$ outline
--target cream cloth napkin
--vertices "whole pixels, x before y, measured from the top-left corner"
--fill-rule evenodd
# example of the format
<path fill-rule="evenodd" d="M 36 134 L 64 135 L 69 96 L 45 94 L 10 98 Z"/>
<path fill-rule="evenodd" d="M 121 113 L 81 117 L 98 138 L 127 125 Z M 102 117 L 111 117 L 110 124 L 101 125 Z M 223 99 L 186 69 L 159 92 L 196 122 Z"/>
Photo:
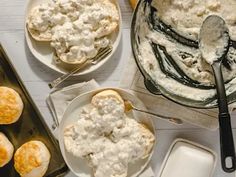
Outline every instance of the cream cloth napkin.
<path fill-rule="evenodd" d="M 57 137 L 57 128 L 62 118 L 64 112 L 67 107 L 72 100 L 78 96 L 86 92 L 99 88 L 99 84 L 94 80 L 89 80 L 91 81 L 76 84 L 60 89 L 56 90 L 49 94 L 48 99 L 47 97 L 46 101 L 54 119 L 55 124 L 54 127 L 55 131 L 54 132 L 55 137 Z M 139 176 L 140 177 L 153 177 L 155 176 L 151 167 L 149 166 Z"/>
<path fill-rule="evenodd" d="M 59 124 L 62 118 L 64 112 L 67 107 L 72 100 L 83 93 L 93 90 L 100 87 L 99 86 L 98 84 L 95 80 L 91 80 L 87 82 L 84 82 L 68 86 L 61 89 L 58 89 L 50 93 L 46 101 L 54 119 L 54 122 L 53 129 L 57 129 L 56 128 Z"/>

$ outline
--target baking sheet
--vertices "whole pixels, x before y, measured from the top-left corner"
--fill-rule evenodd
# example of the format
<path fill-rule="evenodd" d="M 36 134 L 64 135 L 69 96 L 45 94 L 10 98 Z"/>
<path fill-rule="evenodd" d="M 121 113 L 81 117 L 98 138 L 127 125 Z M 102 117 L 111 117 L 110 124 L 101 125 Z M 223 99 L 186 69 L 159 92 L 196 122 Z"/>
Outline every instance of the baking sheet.
<path fill-rule="evenodd" d="M 57 142 L 52 135 L 50 131 L 46 125 L 41 115 L 32 100 L 19 77 L 11 64 L 9 59 L 6 55 L 2 46 L 0 44 L 0 86 L 5 86 L 10 87 L 17 91 L 20 95 L 24 103 L 24 109 L 22 114 L 20 118 L 16 123 L 9 125 L 0 125 L 0 132 L 2 132 L 7 136 L 14 146 L 15 150 L 23 144 L 28 141 L 33 140 L 39 140 L 43 142 L 48 148 L 51 154 L 51 158 L 50 162 L 49 167 L 44 177 L 53 177 L 60 176 L 65 173 L 68 169 L 64 161 L 62 156 Z M 13 163 L 13 158 L 7 165 L 0 169 L 0 174 L 4 174 L 4 176 L 9 177 L 17 177 L 19 176 L 15 170 Z"/>

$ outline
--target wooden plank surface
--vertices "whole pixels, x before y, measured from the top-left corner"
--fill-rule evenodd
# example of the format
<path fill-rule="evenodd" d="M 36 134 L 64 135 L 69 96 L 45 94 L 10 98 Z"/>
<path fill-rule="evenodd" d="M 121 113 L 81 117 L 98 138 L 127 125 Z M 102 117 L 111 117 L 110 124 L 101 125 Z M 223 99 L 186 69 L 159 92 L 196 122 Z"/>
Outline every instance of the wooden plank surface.
<path fill-rule="evenodd" d="M 24 39 L 24 11 L 27 0 L 0 0 L 0 40 L 6 49 L 19 74 L 23 80 L 33 99 L 43 115 L 50 128 L 52 122 L 52 118 L 45 102 L 45 100 L 50 91 L 47 85 L 48 82 L 59 76 L 59 74 L 43 65 L 36 60 L 29 51 Z M 157 176 L 162 161 L 169 146 L 176 137 L 188 138 L 187 139 L 198 142 L 211 148 L 219 154 L 219 140 L 218 131 L 213 131 L 213 132 L 202 129 L 186 124 L 182 126 L 175 126 L 164 121 L 157 120 L 155 123 L 158 130 L 157 136 L 158 144 L 151 164 Z M 131 56 L 130 39 L 129 32 L 132 13 L 128 0 L 121 0 L 119 1 L 122 12 L 123 24 L 123 31 L 122 40 L 118 49 L 113 59 L 97 71 L 89 75 L 78 78 L 72 78 L 65 84 L 69 84 L 87 80 L 94 78 L 98 81 L 101 86 L 118 86 L 121 78 L 123 70 L 126 65 L 127 59 Z M 219 157 L 214 177 L 231 177 L 236 176 L 233 174 L 226 174 L 222 172 L 219 162 Z M 233 118 L 233 127 L 236 128 L 236 117 L 234 113 Z M 74 177 L 73 173 L 69 173 L 66 177 Z M 236 131 L 234 128 L 234 133 L 236 137 Z"/>

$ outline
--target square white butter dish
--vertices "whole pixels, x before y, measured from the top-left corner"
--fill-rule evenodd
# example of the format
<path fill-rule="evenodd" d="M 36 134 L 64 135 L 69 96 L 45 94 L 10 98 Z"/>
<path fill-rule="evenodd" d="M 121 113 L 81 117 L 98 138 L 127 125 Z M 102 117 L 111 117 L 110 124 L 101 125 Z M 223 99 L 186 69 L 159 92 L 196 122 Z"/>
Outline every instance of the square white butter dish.
<path fill-rule="evenodd" d="M 211 149 L 190 141 L 182 139 L 176 139 L 172 144 L 166 156 L 161 168 L 159 175 L 159 177 L 212 177 L 213 175 L 216 164 L 216 153 L 211 150 Z"/>

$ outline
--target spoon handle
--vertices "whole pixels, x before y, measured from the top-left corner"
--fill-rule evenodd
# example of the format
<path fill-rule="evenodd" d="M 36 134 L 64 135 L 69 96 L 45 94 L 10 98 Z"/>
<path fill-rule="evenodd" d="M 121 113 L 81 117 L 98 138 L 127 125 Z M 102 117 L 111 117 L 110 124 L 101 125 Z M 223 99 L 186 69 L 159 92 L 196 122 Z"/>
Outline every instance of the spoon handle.
<path fill-rule="evenodd" d="M 171 117 L 166 116 L 155 113 L 154 113 L 147 111 L 139 109 L 135 107 L 133 107 L 133 111 L 134 110 L 144 113 L 155 116 L 161 119 L 166 120 L 167 120 L 172 123 L 179 125 L 183 124 L 183 121 L 182 120 L 177 118 Z"/>
<path fill-rule="evenodd" d="M 235 151 L 233 139 L 232 130 L 231 126 L 230 115 L 226 113 L 221 113 L 219 114 L 220 134 L 221 152 L 221 161 L 222 167 L 225 172 L 234 172 L 235 170 L 235 160 L 236 162 L 235 155 Z"/>
<path fill-rule="evenodd" d="M 220 137 L 221 153 L 221 164 L 224 171 L 229 173 L 235 171 L 236 167 L 235 166 L 236 161 L 235 156 L 235 152 L 234 143 L 231 125 L 230 115 L 228 111 L 228 107 L 226 93 L 221 68 L 221 64 L 220 62 L 216 62 L 212 65 L 213 69 L 215 78 L 217 92 L 218 96 L 219 116 Z"/>

